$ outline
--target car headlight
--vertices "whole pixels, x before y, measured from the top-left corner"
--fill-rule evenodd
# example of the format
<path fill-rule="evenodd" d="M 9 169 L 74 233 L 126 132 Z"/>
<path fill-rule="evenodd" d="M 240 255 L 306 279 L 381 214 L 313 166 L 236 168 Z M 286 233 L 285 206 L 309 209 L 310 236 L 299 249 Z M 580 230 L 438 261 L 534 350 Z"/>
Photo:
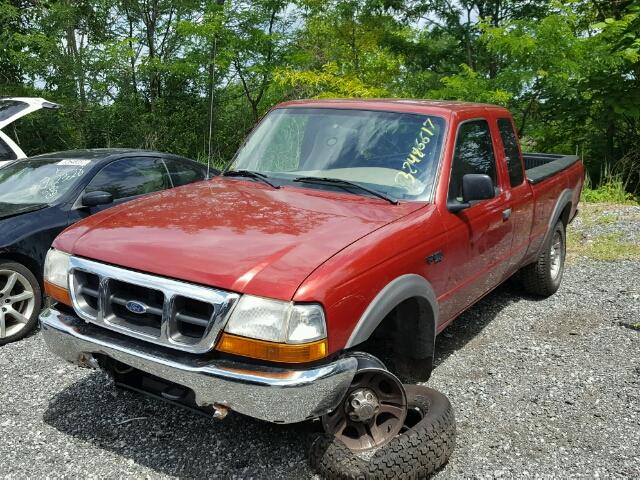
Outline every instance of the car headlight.
<path fill-rule="evenodd" d="M 50 249 L 47 254 L 45 261 L 44 272 L 44 279 L 45 293 L 49 296 L 58 301 L 67 305 L 71 305 L 71 300 L 69 292 L 68 274 L 69 272 L 69 261 L 70 255 L 54 249 Z"/>
<path fill-rule="evenodd" d="M 243 295 L 234 309 L 216 349 L 230 353 L 279 362 L 296 363 L 316 360 L 327 355 L 326 325 L 323 307 L 317 304 L 299 304 L 247 295 Z"/>

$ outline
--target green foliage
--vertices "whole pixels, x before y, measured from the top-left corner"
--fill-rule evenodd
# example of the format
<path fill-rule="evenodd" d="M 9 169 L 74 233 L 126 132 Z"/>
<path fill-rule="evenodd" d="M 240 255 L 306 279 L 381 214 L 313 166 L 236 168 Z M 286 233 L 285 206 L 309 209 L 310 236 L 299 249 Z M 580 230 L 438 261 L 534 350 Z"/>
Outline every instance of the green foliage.
<path fill-rule="evenodd" d="M 594 189 L 587 187 L 583 190 L 581 200 L 590 203 L 604 203 L 627 204 L 639 204 L 637 199 L 631 194 L 626 191 L 622 182 L 617 181 L 615 182 L 611 182 L 603 183 Z"/>
<path fill-rule="evenodd" d="M 600 184 L 594 187 L 589 177 L 586 178 L 581 197 L 581 200 L 588 203 L 604 203 L 621 204 L 640 205 L 640 199 L 627 191 L 627 187 L 620 175 L 613 174 L 607 170 L 602 174 Z"/>
<path fill-rule="evenodd" d="M 383 89 L 366 85 L 353 74 L 342 74 L 335 63 L 330 63 L 317 70 L 298 71 L 291 68 L 276 70 L 274 74 L 275 81 L 285 87 L 289 87 L 295 90 L 295 96 L 299 97 L 332 98 L 369 98 L 386 96 L 387 92 Z"/>
<path fill-rule="evenodd" d="M 511 100 L 513 95 L 508 91 L 499 88 L 495 88 L 495 84 L 490 80 L 485 78 L 465 64 L 461 64 L 461 73 L 451 76 L 446 76 L 441 79 L 442 88 L 429 91 L 428 98 L 460 100 L 495 104 L 507 106 Z"/>
<path fill-rule="evenodd" d="M 40 95 L 65 105 L 59 115 L 48 112 L 24 119 L 8 131 L 30 153 L 73 148 L 123 146 L 166 150 L 223 165 L 262 115 L 280 101 L 305 97 L 395 97 L 451 99 L 501 104 L 512 110 L 527 150 L 581 154 L 588 168 L 593 187 L 585 189 L 585 199 L 629 202 L 640 188 L 640 0 L 572 0 L 565 2 L 550 0 L 228 0 L 221 5 L 211 0 L 61 0 L 49 3 L 30 0 L 0 0 L 0 95 Z"/>

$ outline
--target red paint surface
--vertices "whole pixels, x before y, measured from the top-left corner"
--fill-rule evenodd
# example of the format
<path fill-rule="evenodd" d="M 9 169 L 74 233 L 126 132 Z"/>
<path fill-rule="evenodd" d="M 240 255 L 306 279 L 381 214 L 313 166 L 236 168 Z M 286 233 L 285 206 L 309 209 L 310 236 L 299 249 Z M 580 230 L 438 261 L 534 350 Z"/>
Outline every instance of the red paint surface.
<path fill-rule="evenodd" d="M 403 202 L 397 206 L 375 198 L 289 186 L 276 190 L 249 180 L 221 178 L 164 192 L 108 210 L 71 227 L 58 238 L 53 246 L 73 254 L 133 269 L 220 288 L 274 298 L 321 302 L 327 314 L 329 346 L 331 353 L 343 348 L 360 316 L 377 293 L 394 278 L 409 273 L 420 274 L 432 284 L 439 301 L 439 329 L 521 267 L 540 246 L 556 201 L 566 187 L 574 190 L 571 215 L 575 211 L 583 179 L 582 162 L 534 186 L 526 183 L 511 189 L 496 121 L 511 115 L 501 107 L 451 102 L 318 100 L 285 103 L 278 107 L 347 108 L 435 114 L 445 117 L 449 123 L 434 204 Z M 446 210 L 446 200 L 453 147 L 459 122 L 475 118 L 486 118 L 491 125 L 498 168 L 500 195 L 454 215 Z M 428 266 L 424 259 L 438 250 L 444 254 L 443 262 Z M 512 219 L 504 222 L 501 212 L 511 207 Z"/>

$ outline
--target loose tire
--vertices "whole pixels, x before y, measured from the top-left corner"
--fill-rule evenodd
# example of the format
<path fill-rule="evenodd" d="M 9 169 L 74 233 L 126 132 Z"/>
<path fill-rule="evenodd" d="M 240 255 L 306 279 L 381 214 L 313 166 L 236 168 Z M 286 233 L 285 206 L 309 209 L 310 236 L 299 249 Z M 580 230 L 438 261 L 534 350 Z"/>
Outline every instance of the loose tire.
<path fill-rule="evenodd" d="M 42 304 L 42 295 L 39 283 L 31 271 L 19 263 L 8 261 L 0 261 L 0 345 L 2 345 L 21 339 L 35 328 Z"/>
<path fill-rule="evenodd" d="M 566 243 L 565 228 L 562 221 L 558 221 L 554 227 L 549 239 L 546 243 L 536 262 L 526 266 L 521 269 L 521 277 L 525 290 L 530 293 L 538 296 L 547 297 L 555 293 L 558 289 L 561 283 L 564 269 L 564 263 L 566 255 Z"/>
<path fill-rule="evenodd" d="M 309 454 L 310 465 L 324 478 L 353 480 L 358 479 L 415 479 L 427 477 L 446 463 L 454 449 L 456 430 L 453 408 L 445 395 L 433 389 L 417 385 L 405 385 L 409 411 L 403 432 L 378 450 L 367 460 L 351 451 L 341 442 L 326 434 L 316 434 L 312 439 Z"/>

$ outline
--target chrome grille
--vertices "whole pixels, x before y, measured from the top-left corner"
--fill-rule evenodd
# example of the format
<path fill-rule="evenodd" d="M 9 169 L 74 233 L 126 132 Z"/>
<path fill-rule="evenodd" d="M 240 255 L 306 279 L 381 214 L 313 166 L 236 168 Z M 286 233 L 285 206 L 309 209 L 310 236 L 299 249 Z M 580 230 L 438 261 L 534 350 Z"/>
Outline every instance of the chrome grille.
<path fill-rule="evenodd" d="M 75 311 L 84 320 L 127 335 L 161 345 L 193 353 L 203 353 L 211 350 L 214 346 L 218 336 L 239 296 L 238 294 L 155 276 L 79 258 L 73 256 L 70 260 L 70 290 Z M 132 306 L 139 310 L 134 312 Z"/>

